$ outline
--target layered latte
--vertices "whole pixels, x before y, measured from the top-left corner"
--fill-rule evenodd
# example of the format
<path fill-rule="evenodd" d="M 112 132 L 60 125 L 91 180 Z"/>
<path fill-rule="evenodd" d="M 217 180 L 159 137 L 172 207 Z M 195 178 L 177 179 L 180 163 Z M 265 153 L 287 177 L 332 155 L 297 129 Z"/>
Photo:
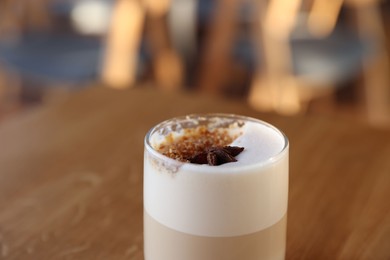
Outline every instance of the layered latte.
<path fill-rule="evenodd" d="M 284 259 L 288 186 L 288 142 L 285 136 L 276 128 L 264 122 L 250 118 L 232 115 L 216 114 L 218 115 L 197 115 L 177 118 L 163 122 L 152 129 L 145 138 L 144 179 L 144 243 L 146 260 L 230 260 Z"/>

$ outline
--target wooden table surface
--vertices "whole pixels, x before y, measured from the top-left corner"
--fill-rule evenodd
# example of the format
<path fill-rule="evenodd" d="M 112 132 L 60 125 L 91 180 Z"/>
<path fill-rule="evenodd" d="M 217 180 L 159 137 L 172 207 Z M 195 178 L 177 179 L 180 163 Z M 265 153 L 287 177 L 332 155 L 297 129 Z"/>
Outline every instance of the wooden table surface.
<path fill-rule="evenodd" d="M 143 206 L 142 202 L 143 138 L 148 129 L 160 121 L 175 116 L 198 112 L 228 112 L 257 117 L 267 121 L 282 129 L 290 138 L 290 181 L 287 246 L 287 259 L 390 259 L 390 132 L 339 119 L 308 116 L 286 118 L 274 115 L 256 113 L 241 103 L 179 93 L 161 93 L 149 88 L 139 88 L 123 91 L 116 91 L 98 87 L 79 92 L 60 104 L 45 106 L 0 124 L 0 259 L 143 259 Z"/>

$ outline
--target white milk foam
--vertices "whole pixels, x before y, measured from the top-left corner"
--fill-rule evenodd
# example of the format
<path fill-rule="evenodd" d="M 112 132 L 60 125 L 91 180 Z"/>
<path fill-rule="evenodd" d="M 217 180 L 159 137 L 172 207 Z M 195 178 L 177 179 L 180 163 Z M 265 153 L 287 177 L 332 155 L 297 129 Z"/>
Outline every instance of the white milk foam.
<path fill-rule="evenodd" d="M 224 164 L 219 166 L 200 165 L 187 163 L 180 163 L 155 152 L 145 151 L 144 178 L 144 208 L 155 220 L 172 229 L 194 235 L 216 237 L 235 236 L 253 233 L 271 226 L 279 221 L 287 213 L 288 175 L 288 147 L 285 147 L 286 140 L 280 132 L 270 126 L 256 122 L 247 121 L 241 129 L 242 134 L 230 145 L 245 147 L 244 151 L 236 157 L 237 162 Z M 165 160 L 164 165 L 172 164 L 178 166 L 174 175 L 164 171 L 153 162 L 157 160 Z M 154 138 L 162 139 L 158 136 Z"/>

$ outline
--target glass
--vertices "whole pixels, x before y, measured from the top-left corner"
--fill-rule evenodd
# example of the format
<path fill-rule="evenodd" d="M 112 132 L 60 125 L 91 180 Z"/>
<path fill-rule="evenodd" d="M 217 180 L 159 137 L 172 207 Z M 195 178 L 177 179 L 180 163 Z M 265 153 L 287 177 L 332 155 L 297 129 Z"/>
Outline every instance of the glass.
<path fill-rule="evenodd" d="M 207 114 L 205 115 L 192 115 L 170 119 L 159 124 L 151 129 L 145 137 L 144 166 L 144 248 L 145 260 L 235 260 L 284 259 L 285 255 L 288 192 L 288 162 L 289 146 L 287 137 L 279 130 L 268 123 L 252 118 L 237 115 L 223 114 Z M 236 157 L 238 161 L 217 166 L 202 165 L 182 162 L 169 158 L 157 151 L 158 144 L 164 141 L 167 136 L 174 133 L 180 136 L 185 129 L 194 129 L 200 126 L 204 126 L 211 131 L 218 129 L 224 129 L 239 136 L 231 144 L 245 147 L 244 151 Z"/>

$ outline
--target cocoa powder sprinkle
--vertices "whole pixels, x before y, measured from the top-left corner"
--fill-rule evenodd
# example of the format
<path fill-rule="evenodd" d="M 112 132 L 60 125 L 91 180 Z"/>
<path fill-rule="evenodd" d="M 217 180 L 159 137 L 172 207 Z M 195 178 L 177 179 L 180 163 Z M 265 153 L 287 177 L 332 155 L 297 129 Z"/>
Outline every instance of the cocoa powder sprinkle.
<path fill-rule="evenodd" d="M 179 161 L 200 164 L 219 165 L 225 163 L 237 161 L 234 157 L 240 153 L 245 148 L 239 147 L 232 147 L 227 145 L 231 144 L 237 137 L 237 135 L 233 136 L 229 133 L 227 129 L 220 128 L 211 130 L 204 126 L 200 126 L 196 128 L 185 129 L 183 134 L 175 138 L 172 133 L 165 137 L 165 142 L 161 143 L 157 148 L 159 152 L 166 156 Z"/>

